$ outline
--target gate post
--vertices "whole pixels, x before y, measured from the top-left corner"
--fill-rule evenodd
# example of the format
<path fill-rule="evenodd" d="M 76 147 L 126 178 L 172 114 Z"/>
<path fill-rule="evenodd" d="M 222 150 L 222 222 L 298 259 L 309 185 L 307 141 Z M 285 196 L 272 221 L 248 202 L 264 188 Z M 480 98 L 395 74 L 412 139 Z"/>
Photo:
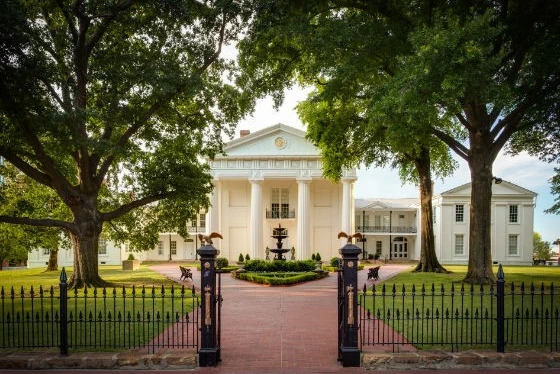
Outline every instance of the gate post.
<path fill-rule="evenodd" d="M 358 344 L 359 321 L 358 318 L 358 287 L 357 283 L 358 261 L 358 255 L 362 252 L 359 247 L 351 243 L 352 237 L 348 236 L 348 243 L 338 250 L 342 257 L 342 272 L 339 284 L 339 294 L 342 299 L 339 311 L 343 315 L 339 315 L 339 357 L 344 367 L 360 367 L 360 350 Z"/>
<path fill-rule="evenodd" d="M 216 258 L 219 252 L 212 244 L 212 240 L 208 239 L 201 244 L 197 252 L 200 257 L 201 265 L 201 314 L 202 326 L 200 327 L 201 335 L 201 347 L 199 351 L 199 367 L 216 366 L 220 360 L 220 349 L 217 337 L 216 303 L 217 299 L 216 280 L 216 265 L 215 267 Z"/>

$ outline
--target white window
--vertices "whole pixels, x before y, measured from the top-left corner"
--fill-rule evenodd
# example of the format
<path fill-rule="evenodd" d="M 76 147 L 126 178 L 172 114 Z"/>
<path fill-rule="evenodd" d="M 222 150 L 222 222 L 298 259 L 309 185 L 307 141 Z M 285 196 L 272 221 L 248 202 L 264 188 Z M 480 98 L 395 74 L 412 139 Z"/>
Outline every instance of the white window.
<path fill-rule="evenodd" d="M 509 223 L 519 223 L 518 206 L 519 205 L 509 205 Z"/>
<path fill-rule="evenodd" d="M 510 234 L 508 237 L 508 255 L 512 256 L 516 256 L 519 255 L 518 240 L 518 235 L 516 234 Z"/>
<path fill-rule="evenodd" d="M 42 254 L 45 255 L 50 255 L 50 249 L 44 248 L 43 247 Z"/>
<path fill-rule="evenodd" d="M 378 215 L 374 216 L 374 226 L 379 227 L 383 226 L 382 225 L 382 217 Z"/>
<path fill-rule="evenodd" d="M 107 244 L 105 239 L 101 237 L 100 237 L 98 241 L 98 253 L 104 255 L 108 254 L 107 253 Z"/>
<path fill-rule="evenodd" d="M 206 226 L 206 213 L 201 213 L 199 216 L 199 227 L 201 228 L 205 228 Z"/>
<path fill-rule="evenodd" d="M 376 254 L 381 255 L 382 251 L 382 241 L 376 241 Z"/>
<path fill-rule="evenodd" d="M 175 241 L 170 241 L 170 245 L 171 255 L 176 255 L 177 253 L 177 242 Z"/>
<path fill-rule="evenodd" d="M 272 188 L 271 201 L 271 208 L 272 218 L 289 218 L 289 188 Z"/>
<path fill-rule="evenodd" d="M 158 244 L 158 255 L 163 255 L 164 253 L 164 245 L 163 241 L 159 241 Z"/>
<path fill-rule="evenodd" d="M 464 255 L 464 234 L 456 234 L 455 237 L 455 243 L 454 250 L 454 254 L 460 256 Z"/>
<path fill-rule="evenodd" d="M 125 243 L 125 252 L 127 253 L 132 252 L 132 251 L 128 243 Z"/>
<path fill-rule="evenodd" d="M 464 205 L 460 204 L 456 204 L 458 205 L 455 205 L 455 222 L 464 222 Z"/>
<path fill-rule="evenodd" d="M 437 211 L 437 207 L 433 207 L 432 212 L 432 218 L 433 224 L 436 224 Z"/>

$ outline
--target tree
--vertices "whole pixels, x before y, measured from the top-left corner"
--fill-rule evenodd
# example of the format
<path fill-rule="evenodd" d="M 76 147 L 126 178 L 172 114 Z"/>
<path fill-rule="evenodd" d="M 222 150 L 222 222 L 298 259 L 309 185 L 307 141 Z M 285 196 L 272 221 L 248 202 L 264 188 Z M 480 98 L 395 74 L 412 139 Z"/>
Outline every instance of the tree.
<path fill-rule="evenodd" d="M 545 261 L 549 260 L 552 256 L 552 252 L 550 248 L 550 243 L 542 240 L 542 238 L 540 234 L 534 231 L 533 236 L 533 256 L 535 260 Z"/>
<path fill-rule="evenodd" d="M 0 270 L 1 270 L 5 261 L 18 263 L 26 260 L 27 256 L 27 250 L 25 246 L 25 242 L 26 238 L 24 230 L 20 227 L 0 223 Z"/>
<path fill-rule="evenodd" d="M 307 136 L 321 149 L 325 176 L 338 181 L 344 167 L 353 168 L 362 163 L 368 165 L 385 166 L 389 164 L 400 171 L 402 180 L 412 181 L 420 185 L 421 219 L 421 248 L 420 259 L 415 270 L 423 272 L 447 272 L 438 261 L 435 251 L 435 243 L 433 230 L 432 205 L 433 188 L 432 173 L 432 159 L 436 160 L 436 173 L 441 176 L 453 170 L 453 162 L 446 147 L 434 137 L 415 131 L 417 127 L 412 123 L 403 127 L 404 118 L 400 118 L 396 125 L 386 119 L 374 119 L 376 114 L 362 109 L 370 105 L 373 94 L 363 95 L 369 99 L 359 98 L 355 92 L 351 92 L 349 97 L 340 98 L 345 94 L 337 79 L 332 79 L 321 84 L 309 99 L 298 106 L 301 119 L 308 125 Z M 332 80 L 337 81 L 335 98 L 322 94 L 327 91 Z M 410 139 L 416 140 L 412 145 Z"/>
<path fill-rule="evenodd" d="M 2 175 L 2 182 L 0 186 L 0 214 L 13 217 L 24 216 L 35 218 L 46 217 L 53 219 L 68 219 L 71 215 L 66 206 L 60 202 L 54 191 L 43 188 L 40 184 L 25 175 L 8 163 L 0 165 L 0 175 Z M 50 254 L 46 271 L 57 271 L 57 257 L 58 251 L 66 236 L 60 228 L 30 226 L 26 225 L 10 227 L 5 224 L 1 226 L 6 227 L 6 234 L 3 238 L 4 248 L 15 250 L 20 258 L 24 252 L 26 260 L 28 252 L 40 249 L 48 249 Z"/>
<path fill-rule="evenodd" d="M 205 157 L 211 158 L 222 146 L 222 133 L 231 134 L 232 127 L 252 105 L 230 82 L 235 72 L 232 63 L 219 57 L 223 46 L 236 40 L 250 13 L 250 8 L 241 3 L 212 1 L 207 2 L 163 0 L 144 2 L 131 0 L 109 1 L 29 1 L 7 0 L 4 4 L 0 19 L 0 140 L 0 155 L 26 175 L 44 187 L 52 190 L 71 213 L 70 220 L 1 215 L 0 222 L 38 226 L 57 227 L 68 232 L 74 251 L 74 270 L 69 283 L 76 288 L 86 285 L 102 286 L 106 284 L 98 275 L 98 238 L 105 225 L 124 236 L 126 227 L 146 228 L 146 244 L 155 243 L 157 229 L 181 228 L 192 215 L 208 204 L 211 182 Z"/>
<path fill-rule="evenodd" d="M 537 125 L 557 98 L 560 79 L 560 55 L 557 48 L 560 32 L 560 3 L 543 1 L 532 2 L 506 1 L 464 3 L 434 2 L 378 2 L 333 0 L 323 7 L 324 2 L 311 1 L 295 6 L 282 2 L 264 2 L 250 37 L 258 42 L 246 44 L 262 55 L 268 53 L 276 58 L 260 70 L 257 64 L 248 63 L 256 88 L 263 86 L 277 90 L 281 79 L 293 80 L 293 61 L 304 57 L 302 68 L 304 77 L 314 75 L 319 84 L 336 76 L 340 82 L 354 75 L 370 85 L 382 86 L 380 99 L 393 104 L 384 108 L 387 116 L 402 112 L 415 119 L 429 118 L 424 131 L 434 134 L 469 164 L 471 176 L 471 191 L 468 271 L 464 281 L 472 283 L 488 283 L 496 280 L 492 270 L 490 226 L 493 175 L 492 165 L 499 152 L 515 133 Z M 320 26 L 324 19 L 341 20 L 339 29 L 323 30 Z M 282 34 L 275 37 L 265 29 L 279 23 L 286 25 Z M 349 40 L 344 35 L 354 35 L 354 42 L 347 44 L 336 42 Z M 325 60 L 331 64 L 318 65 L 312 62 Z M 356 90 L 357 95 L 363 97 L 368 91 Z M 313 53 L 306 55 L 306 48 L 311 45 Z M 357 70 L 356 58 L 364 64 Z M 335 35 L 328 39 L 327 31 Z"/>

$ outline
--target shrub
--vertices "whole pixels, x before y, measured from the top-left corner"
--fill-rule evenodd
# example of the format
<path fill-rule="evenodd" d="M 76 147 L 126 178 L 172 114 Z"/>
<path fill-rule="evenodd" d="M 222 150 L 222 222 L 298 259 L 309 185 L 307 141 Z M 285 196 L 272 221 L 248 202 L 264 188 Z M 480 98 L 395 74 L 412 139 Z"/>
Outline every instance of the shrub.
<path fill-rule="evenodd" d="M 311 272 L 299 273 L 295 274 L 285 273 L 252 273 L 246 272 L 244 273 L 236 273 L 235 276 L 238 279 L 250 281 L 256 283 L 272 285 L 286 285 L 298 283 L 317 279 L 321 278 L 327 275 L 329 273 L 321 274 Z M 275 261 L 278 262 L 285 262 L 283 261 Z"/>
<path fill-rule="evenodd" d="M 316 262 L 317 261 L 321 261 L 321 257 L 320 253 L 317 253 L 315 257 Z"/>
<path fill-rule="evenodd" d="M 133 254 L 131 252 L 128 256 L 127 260 L 135 260 L 135 258 Z"/>
<path fill-rule="evenodd" d="M 315 269 L 315 265 L 314 261 L 310 260 L 302 261 L 283 261 L 279 260 L 271 261 L 255 260 L 247 261 L 245 265 L 245 270 L 249 272 L 302 272 L 311 271 Z"/>
<path fill-rule="evenodd" d="M 220 257 L 216 259 L 216 267 L 219 268 L 224 268 L 228 267 L 228 259 L 223 257 Z"/>
<path fill-rule="evenodd" d="M 338 267 L 339 261 L 339 260 L 341 261 L 342 260 L 338 257 L 334 257 L 332 258 L 331 258 L 330 262 L 330 266 L 336 268 Z"/>
<path fill-rule="evenodd" d="M 311 257 L 311 260 L 314 261 L 316 260 L 316 256 L 314 252 Z"/>
<path fill-rule="evenodd" d="M 248 253 L 247 253 L 245 257 L 245 260 L 248 261 L 250 260 L 250 257 Z"/>
<path fill-rule="evenodd" d="M 244 257 L 242 253 L 240 253 L 238 258 L 238 262 L 241 263 L 244 261 Z"/>
<path fill-rule="evenodd" d="M 378 260 L 380 256 L 379 253 L 376 253 L 370 258 L 369 256 L 372 256 L 370 255 L 367 257 L 371 259 Z"/>

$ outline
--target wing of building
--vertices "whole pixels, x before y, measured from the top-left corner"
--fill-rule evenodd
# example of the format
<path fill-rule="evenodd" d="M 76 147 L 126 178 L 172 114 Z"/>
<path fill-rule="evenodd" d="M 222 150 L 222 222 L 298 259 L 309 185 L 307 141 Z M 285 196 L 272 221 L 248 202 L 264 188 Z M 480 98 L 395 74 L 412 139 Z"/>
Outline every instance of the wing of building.
<path fill-rule="evenodd" d="M 363 233 L 365 240 L 357 244 L 363 248 L 365 256 L 378 254 L 383 260 L 418 260 L 420 256 L 420 205 L 418 198 L 386 199 L 382 198 L 354 199 L 354 184 L 358 182 L 355 170 L 345 170 L 339 183 L 323 178 L 320 151 L 305 139 L 305 132 L 282 124 L 278 124 L 253 133 L 241 130 L 240 137 L 226 144 L 225 153 L 210 162 L 214 185 L 209 212 L 202 212 L 195 222 L 189 222 L 191 238 L 183 238 L 175 233 L 162 233 L 157 247 L 150 251 L 134 255 L 143 260 L 190 260 L 196 258 L 196 249 L 200 244 L 195 233 L 220 232 L 224 238 L 214 244 L 221 250 L 221 256 L 235 262 L 240 254 L 249 256 L 253 259 L 266 259 L 266 248 L 277 248 L 272 231 L 280 225 L 288 236 L 283 241 L 284 248 L 294 248 L 295 259 L 309 259 L 313 253 L 319 253 L 324 260 L 338 255 L 338 250 L 344 243 L 336 238 L 339 232 Z M 492 256 L 495 261 L 505 264 L 532 264 L 533 211 L 536 194 L 507 181 L 493 185 L 492 214 Z M 434 227 L 438 259 L 445 264 L 467 264 L 468 248 L 470 183 L 434 196 Z M 100 254 L 100 263 L 119 263 L 128 256 L 128 249 L 124 245 L 118 255 Z M 39 251 L 30 255 L 28 266 L 43 266 L 49 255 Z M 71 250 L 61 254 L 61 265 L 71 264 Z"/>

